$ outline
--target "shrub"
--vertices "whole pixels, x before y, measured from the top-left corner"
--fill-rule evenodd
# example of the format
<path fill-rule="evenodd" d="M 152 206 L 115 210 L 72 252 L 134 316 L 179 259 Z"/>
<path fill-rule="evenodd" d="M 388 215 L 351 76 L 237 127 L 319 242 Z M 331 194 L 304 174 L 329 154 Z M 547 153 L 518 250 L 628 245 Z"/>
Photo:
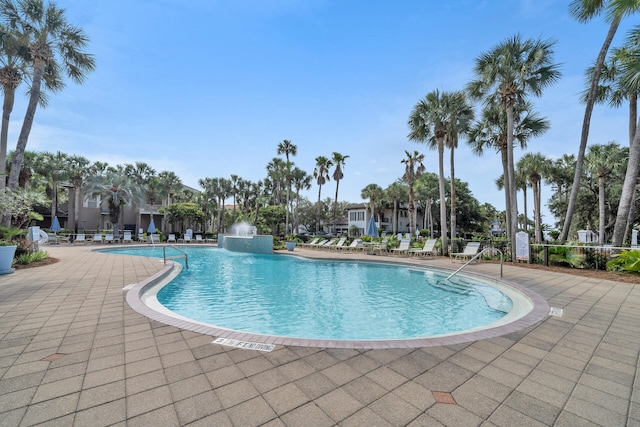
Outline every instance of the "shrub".
<path fill-rule="evenodd" d="M 22 265 L 27 265 L 34 262 L 41 261 L 45 259 L 49 256 L 48 252 L 40 250 L 41 251 L 23 253 L 19 255 L 15 258 L 15 263 Z"/>
<path fill-rule="evenodd" d="M 623 272 L 636 273 L 640 273 L 640 250 L 625 250 L 620 253 L 613 255 L 613 259 L 606 263 L 607 270 L 612 271 Z"/>

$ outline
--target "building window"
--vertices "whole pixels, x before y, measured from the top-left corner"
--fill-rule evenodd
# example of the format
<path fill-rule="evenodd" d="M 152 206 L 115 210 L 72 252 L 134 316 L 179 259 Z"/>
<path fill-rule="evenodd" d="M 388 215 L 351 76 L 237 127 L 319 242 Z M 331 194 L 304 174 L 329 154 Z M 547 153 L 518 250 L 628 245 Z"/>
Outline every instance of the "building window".
<path fill-rule="evenodd" d="M 363 212 L 357 212 L 357 216 L 359 221 L 364 221 L 365 218 L 364 217 L 365 213 Z"/>
<path fill-rule="evenodd" d="M 90 198 L 86 198 L 83 203 L 83 207 L 88 208 L 96 208 L 100 207 L 101 203 L 100 198 L 101 197 L 97 196 L 96 197 L 92 199 Z"/>

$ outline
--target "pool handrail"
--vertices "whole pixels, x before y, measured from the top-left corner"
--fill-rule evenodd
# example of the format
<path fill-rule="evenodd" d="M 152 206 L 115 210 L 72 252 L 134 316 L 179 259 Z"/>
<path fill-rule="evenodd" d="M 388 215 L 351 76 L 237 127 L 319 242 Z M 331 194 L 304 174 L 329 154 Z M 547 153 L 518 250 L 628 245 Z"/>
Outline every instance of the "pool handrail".
<path fill-rule="evenodd" d="M 485 248 L 482 250 L 454 272 L 447 277 L 446 280 L 448 280 L 460 271 L 470 263 L 474 260 L 480 257 L 485 251 L 489 251 L 490 250 L 499 252 L 500 256 L 500 276 L 502 279 L 503 275 L 503 254 L 501 250 L 496 248 Z"/>
<path fill-rule="evenodd" d="M 182 255 L 166 257 L 166 247 L 168 246 L 163 246 L 163 257 L 164 263 L 166 266 L 166 263 L 167 259 L 171 260 L 175 259 L 184 258 L 185 260 L 185 265 L 187 269 L 188 267 L 188 256 L 185 252 L 173 245 L 167 245 L 170 247 L 181 253 Z"/>

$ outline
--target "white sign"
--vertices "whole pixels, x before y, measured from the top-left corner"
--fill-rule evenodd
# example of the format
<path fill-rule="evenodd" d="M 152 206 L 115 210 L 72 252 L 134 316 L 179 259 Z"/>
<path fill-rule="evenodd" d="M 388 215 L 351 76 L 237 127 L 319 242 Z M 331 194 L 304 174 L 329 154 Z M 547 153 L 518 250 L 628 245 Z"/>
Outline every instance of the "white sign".
<path fill-rule="evenodd" d="M 528 262 L 530 258 L 529 257 L 529 237 L 528 233 L 524 232 L 518 232 L 516 235 L 516 260 L 524 260 Z"/>

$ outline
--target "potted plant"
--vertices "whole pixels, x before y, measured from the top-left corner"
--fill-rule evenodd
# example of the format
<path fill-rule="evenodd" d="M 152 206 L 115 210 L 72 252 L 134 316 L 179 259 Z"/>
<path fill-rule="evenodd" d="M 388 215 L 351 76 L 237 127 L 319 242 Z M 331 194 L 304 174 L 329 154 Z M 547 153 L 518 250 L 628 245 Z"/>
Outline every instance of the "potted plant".
<path fill-rule="evenodd" d="M 286 237 L 286 241 L 285 244 L 288 251 L 294 251 L 297 241 L 298 240 L 296 236 L 292 234 L 288 234 Z"/>
<path fill-rule="evenodd" d="M 12 239 L 16 236 L 23 234 L 24 230 L 11 228 L 3 226 L 0 226 L 0 275 L 12 273 L 15 271 L 11 268 L 17 247 L 17 244 Z"/>

